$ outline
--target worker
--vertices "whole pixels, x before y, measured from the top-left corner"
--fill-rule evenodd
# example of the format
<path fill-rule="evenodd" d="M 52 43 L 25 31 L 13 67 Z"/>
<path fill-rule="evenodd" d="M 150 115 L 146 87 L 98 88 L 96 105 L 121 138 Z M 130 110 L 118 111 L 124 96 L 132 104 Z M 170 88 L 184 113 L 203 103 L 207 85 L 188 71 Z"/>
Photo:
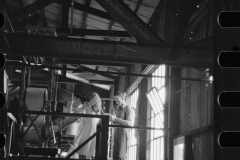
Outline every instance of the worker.
<path fill-rule="evenodd" d="M 126 94 L 122 92 L 118 91 L 116 95 L 115 94 L 114 99 L 116 102 L 117 106 L 115 110 L 115 114 L 117 115 L 111 115 L 110 117 L 110 121 L 112 121 L 113 125 L 118 125 L 133 126 L 134 118 L 134 112 L 132 108 L 128 105 L 126 103 Z M 113 160 L 126 160 L 127 158 L 127 150 L 129 134 L 129 128 L 116 127 L 114 131 L 114 141 L 113 154 Z"/>
<path fill-rule="evenodd" d="M 98 118 L 82 117 L 81 120 L 81 125 L 83 125 L 79 127 L 79 130 L 74 142 L 70 147 L 67 154 L 68 155 L 80 145 L 85 141 L 93 134 L 95 133 L 97 129 L 97 125 L 100 121 L 100 119 Z M 74 100 L 72 110 L 73 108 L 74 113 L 78 113 L 91 114 L 95 115 L 97 114 L 101 114 L 102 106 L 101 100 L 98 94 L 94 92 L 93 93 L 89 101 L 82 104 L 78 101 L 75 101 Z M 71 157 L 72 158 L 83 158 L 90 159 L 95 156 L 95 149 L 96 143 L 96 139 L 95 137 L 86 144 L 79 150 L 75 153 L 79 154 L 79 157 L 75 156 Z"/>

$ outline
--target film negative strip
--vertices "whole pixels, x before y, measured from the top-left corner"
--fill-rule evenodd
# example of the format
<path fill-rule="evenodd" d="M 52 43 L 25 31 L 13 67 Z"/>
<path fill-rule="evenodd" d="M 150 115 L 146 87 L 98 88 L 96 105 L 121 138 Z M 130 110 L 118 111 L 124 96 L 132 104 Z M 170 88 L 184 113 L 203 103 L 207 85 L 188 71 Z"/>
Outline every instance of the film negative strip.
<path fill-rule="evenodd" d="M 214 159 L 240 159 L 240 155 L 238 150 L 240 149 L 240 82 L 240 55 L 239 51 L 240 37 L 240 1 L 233 1 L 215 0 L 214 4 L 215 10 L 215 14 L 214 16 L 215 20 L 214 36 L 215 38 L 214 43 L 215 47 L 214 52 L 214 76 L 215 80 L 214 89 L 214 154 Z"/>
<path fill-rule="evenodd" d="M 3 78 L 4 76 L 4 72 L 5 58 L 3 54 L 4 53 L 0 53 L 0 72 L 1 82 L 0 87 L 1 99 L 0 104 L 1 102 L 0 109 L 0 159 L 3 159 L 4 157 L 4 152 L 5 141 L 4 127 L 5 129 L 4 122 L 4 114 L 3 109 L 5 104 L 4 87 L 4 82 Z M 4 1 L 2 0 L 0 0 L 0 45 L 1 45 L 0 47 L 3 47 L 4 38 L 3 35 L 4 30 L 3 29 L 5 21 L 4 12 Z"/>

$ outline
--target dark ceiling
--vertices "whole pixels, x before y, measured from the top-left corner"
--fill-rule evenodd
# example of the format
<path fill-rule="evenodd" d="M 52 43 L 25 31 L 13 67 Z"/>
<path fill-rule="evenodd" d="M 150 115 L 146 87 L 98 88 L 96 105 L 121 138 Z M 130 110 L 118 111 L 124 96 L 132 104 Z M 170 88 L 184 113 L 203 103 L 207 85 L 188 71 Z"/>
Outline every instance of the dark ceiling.
<path fill-rule="evenodd" d="M 144 65 L 165 63 L 171 65 L 184 66 L 207 67 L 212 66 L 212 37 L 211 28 L 212 4 L 211 0 L 184 1 L 180 0 L 91 0 L 6 0 L 4 5 L 5 13 L 7 19 L 4 31 L 5 44 L 3 49 L 6 54 L 7 64 L 15 66 L 15 72 L 25 62 L 30 62 L 27 64 L 42 67 L 52 65 L 52 57 L 56 57 L 55 66 L 68 68 L 68 72 L 60 71 L 58 74 L 69 80 L 75 80 L 94 85 L 101 88 L 109 90 L 119 75 L 126 72 L 126 68 L 136 63 L 146 64 Z M 42 71 L 48 72 L 40 69 L 35 72 Z"/>

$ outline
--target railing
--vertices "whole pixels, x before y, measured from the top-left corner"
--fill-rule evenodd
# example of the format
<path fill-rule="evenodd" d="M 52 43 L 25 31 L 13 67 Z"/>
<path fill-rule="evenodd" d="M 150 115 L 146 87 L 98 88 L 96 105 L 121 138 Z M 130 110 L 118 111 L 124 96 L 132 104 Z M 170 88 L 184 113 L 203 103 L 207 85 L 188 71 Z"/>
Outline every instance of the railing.
<path fill-rule="evenodd" d="M 49 112 L 35 111 L 18 111 L 6 109 L 5 112 L 7 113 L 24 114 L 28 114 L 45 115 L 60 116 L 79 117 L 86 117 L 95 118 L 99 118 L 103 121 L 101 121 L 102 126 L 101 127 L 97 132 L 92 135 L 84 142 L 67 156 L 66 158 L 68 159 L 81 148 L 91 140 L 91 139 L 100 134 L 101 142 L 99 146 L 101 149 L 101 150 L 100 154 L 96 156 L 96 159 L 102 160 L 107 159 L 107 152 L 108 146 L 107 148 L 108 138 L 109 120 L 109 115 L 100 115 L 84 114 L 60 113 L 52 112 L 54 113 Z M 8 151 L 5 153 L 10 153 L 9 149 L 11 148 L 9 147 L 8 146 Z M 9 155 L 5 155 L 8 157 L 9 157 Z"/>
<path fill-rule="evenodd" d="M 99 159 L 103 160 L 105 159 L 107 160 L 108 154 L 108 135 L 109 127 L 113 127 L 130 128 L 141 130 L 161 130 L 165 131 L 168 129 L 157 128 L 147 127 L 137 126 L 133 126 L 115 125 L 109 125 L 109 115 L 98 115 L 86 114 L 66 113 L 47 112 L 37 111 L 19 111 L 7 109 L 4 111 L 7 113 L 24 114 L 28 114 L 45 115 L 58 116 L 77 117 L 84 117 L 97 118 L 101 118 L 102 122 L 101 121 L 102 124 L 100 129 L 92 135 L 84 142 L 69 154 L 66 158 L 66 159 L 70 159 L 70 157 L 74 154 L 86 144 L 93 138 L 98 135 L 100 134 L 101 142 L 99 146 L 101 149 L 100 154 L 95 157 L 97 159 L 95 160 Z M 5 153 L 10 153 L 10 151 L 8 151 Z M 10 148 L 11 147 L 6 148 L 9 150 Z M 15 157 L 10 157 L 11 159 Z M 53 159 L 55 158 L 51 158 L 49 159 Z M 9 157 L 9 155 L 6 156 Z"/>

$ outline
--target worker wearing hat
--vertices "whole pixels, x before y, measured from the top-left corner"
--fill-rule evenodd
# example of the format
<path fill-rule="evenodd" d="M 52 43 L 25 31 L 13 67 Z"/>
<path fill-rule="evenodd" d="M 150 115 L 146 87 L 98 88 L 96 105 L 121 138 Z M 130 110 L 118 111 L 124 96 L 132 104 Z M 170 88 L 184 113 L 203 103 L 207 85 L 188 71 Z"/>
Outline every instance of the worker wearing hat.
<path fill-rule="evenodd" d="M 122 92 L 118 91 L 116 95 L 115 94 L 114 99 L 116 102 L 117 106 L 115 112 L 116 116 L 112 115 L 110 117 L 111 122 L 112 120 L 113 125 L 121 125 L 132 126 L 133 124 L 134 114 L 133 110 L 130 106 L 126 104 L 126 94 Z M 129 128 L 116 127 L 114 131 L 114 139 L 113 156 L 113 160 L 126 160 L 127 158 L 127 146 L 129 135 Z"/>

